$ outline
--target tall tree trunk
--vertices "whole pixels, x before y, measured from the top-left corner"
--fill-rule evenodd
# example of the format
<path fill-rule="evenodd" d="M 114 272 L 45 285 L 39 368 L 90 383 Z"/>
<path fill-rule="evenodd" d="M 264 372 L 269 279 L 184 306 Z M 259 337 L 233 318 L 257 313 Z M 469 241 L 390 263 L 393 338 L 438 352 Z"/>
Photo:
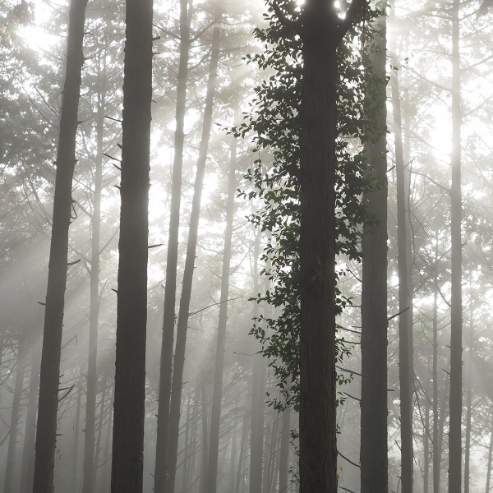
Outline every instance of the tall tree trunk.
<path fill-rule="evenodd" d="M 20 493 L 28 493 L 32 491 L 33 487 L 34 455 L 34 450 L 36 430 L 36 408 L 39 384 L 39 352 L 36 344 L 34 342 L 31 347 L 31 366 L 29 380 L 29 387 L 24 435 L 24 439 L 22 457 Z"/>
<path fill-rule="evenodd" d="M 472 423 L 472 412 L 473 408 L 472 403 L 472 385 L 473 381 L 472 376 L 472 369 L 474 349 L 474 318 L 473 301 L 471 297 L 469 302 L 470 312 L 469 328 L 467 332 L 467 344 L 468 350 L 465 370 L 466 374 L 466 384 L 467 388 L 466 395 L 466 418 L 465 429 L 466 435 L 464 448 L 465 452 L 464 461 L 464 493 L 470 493 L 470 470 Z"/>
<path fill-rule="evenodd" d="M 209 434 L 208 433 L 209 426 L 208 425 L 208 417 L 207 394 L 205 381 L 202 381 L 200 385 L 201 416 L 201 435 L 202 433 L 201 446 L 200 480 L 199 487 L 199 493 L 207 493 L 207 475 Z"/>
<path fill-rule="evenodd" d="M 241 493 L 243 489 L 243 470 L 245 459 L 246 449 L 247 445 L 248 423 L 248 419 L 249 417 L 246 411 L 244 416 L 241 436 L 240 447 L 240 454 L 239 454 L 237 471 L 235 488 L 232 493 Z"/>
<path fill-rule="evenodd" d="M 156 455 L 154 477 L 154 493 L 164 493 L 166 483 L 166 476 L 170 474 L 166 469 L 166 456 L 169 438 L 171 386 L 172 382 L 172 365 L 174 338 L 176 296 L 176 283 L 178 256 L 180 205 L 182 191 L 182 179 L 184 136 L 184 127 L 190 44 L 190 34 L 191 14 L 188 7 L 189 0 L 180 0 L 180 52 L 177 87 L 176 116 L 176 126 L 174 144 L 174 155 L 171 200 L 171 209 L 168 240 L 164 305 L 160 367 L 160 380 L 157 422 Z"/>
<path fill-rule="evenodd" d="M 440 418 L 439 413 L 438 364 L 438 289 L 437 284 L 438 282 L 437 275 L 435 275 L 434 284 L 435 284 L 433 300 L 433 358 L 432 362 L 433 368 L 432 372 L 433 388 L 433 433 L 432 437 L 433 447 L 433 493 L 440 493 L 441 466 L 441 454 L 439 434 L 439 422 Z M 438 255 L 435 255 L 435 259 L 437 259 Z"/>
<path fill-rule="evenodd" d="M 249 488 L 250 493 L 262 493 L 263 456 L 264 440 L 265 391 L 266 381 L 266 364 L 263 356 L 259 354 L 255 354 L 253 361 L 251 389 L 252 387 L 251 414 L 250 449 Z"/>
<path fill-rule="evenodd" d="M 412 400 L 413 390 L 413 363 L 412 332 L 413 328 L 412 313 L 411 261 L 409 225 L 410 225 L 409 204 L 408 176 L 409 172 L 404 157 L 402 133 L 402 124 L 398 70 L 399 64 L 395 60 L 393 74 L 391 79 L 394 128 L 397 184 L 398 230 L 398 260 L 399 282 L 399 355 L 400 406 L 401 428 L 401 465 L 402 493 L 413 493 L 413 404 Z"/>
<path fill-rule="evenodd" d="M 368 161 L 368 175 L 375 188 L 365 193 L 364 203 L 368 217 L 364 227 L 363 242 L 362 320 L 362 346 L 361 429 L 361 493 L 384 493 L 388 491 L 387 424 L 387 225 L 387 201 L 386 114 L 386 18 L 384 14 L 374 21 L 374 32 L 369 49 L 368 57 L 369 73 L 366 108 L 369 125 L 366 137 L 366 154 Z"/>
<path fill-rule="evenodd" d="M 460 493 L 462 488 L 461 470 L 462 464 L 462 441 L 461 437 L 462 405 L 462 265 L 462 244 L 461 233 L 462 211 L 461 174 L 461 129 L 462 117 L 461 110 L 460 33 L 459 21 L 460 0 L 453 0 L 452 13 L 452 125 L 452 157 L 451 212 L 451 333 L 450 356 L 450 393 L 449 398 L 450 414 L 449 437 L 449 493 Z"/>
<path fill-rule="evenodd" d="M 224 239 L 224 247 L 222 263 L 221 286 L 218 328 L 217 333 L 217 343 L 216 347 L 212 404 L 209 446 L 207 478 L 207 487 L 208 493 L 216 493 L 217 486 L 218 459 L 220 424 L 222 403 L 226 332 L 228 317 L 228 304 L 230 277 L 230 266 L 232 254 L 232 238 L 235 207 L 234 203 L 236 186 L 236 178 L 235 174 L 237 145 L 235 138 L 231 145 L 231 158 L 228 176 L 228 192 L 226 208 L 226 225 Z"/>
<path fill-rule="evenodd" d="M 491 470 L 492 470 L 493 447 L 493 409 L 492 407 L 491 414 L 491 422 L 490 441 L 488 451 L 487 463 L 486 480 L 486 484 L 485 493 L 490 493 Z"/>
<path fill-rule="evenodd" d="M 56 166 L 55 191 L 47 289 L 40 377 L 40 385 L 35 452 L 34 483 L 33 488 L 34 493 L 52 493 L 54 485 L 54 470 L 57 429 L 58 394 L 64 306 L 67 275 L 68 240 L 72 206 L 72 182 L 76 160 L 76 135 L 78 123 L 78 110 L 83 60 L 83 43 L 85 16 L 87 0 L 71 0 L 70 6 L 66 61 L 66 72 L 62 100 Z"/>
<path fill-rule="evenodd" d="M 4 477 L 4 493 L 13 493 L 18 490 L 15 484 L 15 477 L 14 473 L 15 465 L 15 461 L 17 454 L 17 448 L 21 403 L 26 363 L 26 340 L 27 336 L 24 334 L 19 338 L 19 342 L 16 365 L 16 372 L 12 405 L 7 453 L 5 474 Z"/>
<path fill-rule="evenodd" d="M 94 493 L 94 488 L 96 475 L 95 452 L 95 430 L 97 386 L 97 365 L 98 331 L 100 304 L 100 236 L 101 214 L 101 200 L 103 169 L 103 157 L 104 117 L 106 93 L 104 89 L 106 73 L 100 74 L 103 90 L 98 96 L 98 109 L 96 129 L 96 138 L 97 142 L 94 185 L 93 206 L 93 212 L 91 220 L 91 256 L 90 279 L 89 333 L 87 379 L 84 454 L 83 477 L 82 493 Z"/>
<path fill-rule="evenodd" d="M 73 438 L 71 458 L 72 468 L 71 475 L 72 483 L 72 487 L 73 491 L 77 491 L 79 487 L 79 446 L 80 424 L 81 401 L 82 399 L 82 376 L 80 376 L 78 384 L 76 386 L 77 390 L 76 407 L 76 411 L 73 428 Z"/>
<path fill-rule="evenodd" d="M 147 304 L 148 218 L 149 166 L 152 84 L 152 42 L 153 0 L 126 0 L 126 34 L 123 97 L 123 121 L 120 230 L 118 276 L 117 331 L 113 434 L 113 453 L 111 487 L 112 493 L 141 493 L 143 485 L 143 449 L 145 406 L 145 359 Z"/>
<path fill-rule="evenodd" d="M 286 408 L 283 412 L 282 418 L 281 441 L 280 451 L 279 470 L 278 493 L 288 493 L 289 475 L 289 448 L 291 429 L 290 425 L 291 417 L 291 413 L 289 408 Z"/>
<path fill-rule="evenodd" d="M 430 412 L 428 398 L 425 394 L 425 403 L 424 408 L 425 414 L 425 418 L 423 434 L 423 493 L 429 493 L 429 482 L 430 460 L 429 440 L 430 418 Z"/>
<path fill-rule="evenodd" d="M 210 63 L 209 67 L 207 91 L 206 96 L 200 148 L 195 181 L 186 256 L 177 326 L 177 340 L 173 365 L 173 369 L 168 438 L 165 472 L 166 484 L 166 493 L 173 493 L 177 460 L 181 400 L 188 322 L 196 256 L 197 240 L 201 206 L 201 200 L 211 129 L 217 82 L 217 72 L 220 53 L 220 43 L 221 31 L 220 24 L 222 16 L 217 7 L 214 16 L 215 25 L 213 31 Z"/>

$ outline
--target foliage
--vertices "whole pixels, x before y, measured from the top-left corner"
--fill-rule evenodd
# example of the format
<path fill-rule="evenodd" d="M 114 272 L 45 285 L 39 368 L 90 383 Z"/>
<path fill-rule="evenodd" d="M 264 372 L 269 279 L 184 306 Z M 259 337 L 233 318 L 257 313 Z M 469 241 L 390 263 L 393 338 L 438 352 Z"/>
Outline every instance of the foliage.
<path fill-rule="evenodd" d="M 299 250 L 300 218 L 299 195 L 300 139 L 301 127 L 299 118 L 302 87 L 301 41 L 298 35 L 286 37 L 280 23 L 269 5 L 265 18 L 268 26 L 255 29 L 254 35 L 260 44 L 259 52 L 248 57 L 248 61 L 267 73 L 267 77 L 255 89 L 255 95 L 250 112 L 235 130 L 238 136 L 252 136 L 258 158 L 245 175 L 247 186 L 240 192 L 243 197 L 260 203 L 260 207 L 249 219 L 268 237 L 262 256 L 265 267 L 263 271 L 269 282 L 269 287 L 263 292 L 256 295 L 256 303 L 267 303 L 272 309 L 272 313 L 258 315 L 251 333 L 260 341 L 262 354 L 267 357 L 279 383 L 282 400 L 276 399 L 271 403 L 278 407 L 297 404 L 299 393 L 299 361 L 300 297 L 298 281 L 300 265 Z M 359 260 L 361 227 L 363 216 L 361 197 L 365 188 L 363 155 L 359 139 L 363 132 L 364 77 L 362 51 L 358 45 L 358 33 L 354 29 L 338 49 L 340 77 L 338 101 L 337 181 L 336 192 L 336 253 L 352 260 Z M 278 7 L 294 20 L 301 15 L 293 0 L 283 0 Z M 343 339 L 339 337 L 337 345 L 337 358 L 339 362 L 350 352 Z M 349 304 L 350 300 L 337 290 L 337 308 L 339 313 Z M 339 380 L 344 383 L 348 377 L 340 375 Z M 345 274 L 339 269 L 338 276 Z"/>

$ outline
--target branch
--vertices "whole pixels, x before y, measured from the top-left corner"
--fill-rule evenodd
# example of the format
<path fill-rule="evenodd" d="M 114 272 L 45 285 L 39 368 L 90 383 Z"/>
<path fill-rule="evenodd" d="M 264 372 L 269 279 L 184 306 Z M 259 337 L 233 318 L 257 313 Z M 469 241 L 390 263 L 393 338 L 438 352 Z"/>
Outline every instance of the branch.
<path fill-rule="evenodd" d="M 342 38 L 352 26 L 362 20 L 364 17 L 365 12 L 368 6 L 368 0 L 352 0 L 345 17 L 342 21 L 339 27 L 339 39 L 343 39 Z"/>
<path fill-rule="evenodd" d="M 286 17 L 285 13 L 282 11 L 277 3 L 277 0 L 271 0 L 268 5 L 271 7 L 277 17 L 283 28 L 285 34 L 291 35 L 300 34 L 301 32 L 301 25 L 299 20 L 295 21 Z"/>

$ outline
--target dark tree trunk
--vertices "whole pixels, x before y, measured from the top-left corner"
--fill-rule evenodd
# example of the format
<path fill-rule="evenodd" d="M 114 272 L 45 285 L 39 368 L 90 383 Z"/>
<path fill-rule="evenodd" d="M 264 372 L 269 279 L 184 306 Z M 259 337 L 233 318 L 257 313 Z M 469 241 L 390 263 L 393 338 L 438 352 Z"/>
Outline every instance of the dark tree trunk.
<path fill-rule="evenodd" d="M 291 413 L 289 407 L 283 411 L 282 419 L 281 440 L 280 448 L 279 469 L 278 493 L 288 493 L 289 475 L 289 449 L 291 430 L 290 424 L 291 418 Z"/>
<path fill-rule="evenodd" d="M 448 493 L 460 493 L 462 489 L 461 469 L 462 465 L 462 437 L 461 433 L 462 415 L 462 275 L 462 244 L 461 233 L 462 211 L 461 174 L 461 132 L 462 114 L 461 110 L 460 35 L 459 21 L 460 0 L 453 0 L 452 13 L 452 113 L 452 164 L 451 205 L 451 332 L 450 355 L 450 392 L 449 399 L 450 414 L 449 437 L 449 472 Z"/>
<path fill-rule="evenodd" d="M 217 333 L 217 343 L 216 347 L 212 403 L 209 446 L 207 477 L 207 493 L 216 493 L 217 485 L 219 442 L 220 426 L 223 390 L 223 379 L 227 322 L 228 318 L 228 304 L 230 277 L 230 267 L 232 252 L 232 242 L 233 224 L 235 209 L 234 202 L 235 198 L 236 182 L 235 170 L 236 166 L 236 140 L 233 140 L 231 147 L 231 158 L 228 176 L 228 192 L 226 208 L 226 225 L 224 239 L 224 248 L 222 261 L 221 288 L 218 326 Z"/>
<path fill-rule="evenodd" d="M 367 2 L 354 0 L 344 24 L 332 9 L 330 2 L 319 0 L 307 0 L 302 13 L 302 24 L 303 88 L 300 119 L 301 127 L 301 224 L 300 247 L 301 270 L 300 276 L 301 317 L 300 362 L 300 493 L 337 493 L 336 404 L 335 337 L 335 180 L 336 160 L 335 149 L 337 114 L 336 105 L 339 78 L 336 52 L 346 28 L 353 19 L 353 9 L 362 7 Z"/>
<path fill-rule="evenodd" d="M 166 480 L 166 493 L 173 493 L 177 460 L 181 398 L 189 313 L 196 256 L 197 240 L 201 206 L 201 199 L 211 130 L 215 96 L 217 83 L 217 71 L 220 53 L 220 44 L 221 30 L 219 24 L 221 20 L 221 13 L 217 10 L 214 16 L 215 25 L 212 36 L 211 58 L 209 68 L 208 81 L 200 148 L 195 181 L 186 256 L 177 326 L 177 339 L 173 365 L 172 388 L 171 394 L 166 466 L 165 476 Z"/>
<path fill-rule="evenodd" d="M 26 363 L 26 335 L 22 335 L 19 340 L 19 344 L 17 356 L 15 381 L 11 414 L 5 473 L 4 478 L 4 493 L 13 493 L 17 491 L 17 485 L 15 485 L 15 461 L 17 454 L 17 446 L 22 395 Z"/>
<path fill-rule="evenodd" d="M 395 61 L 392 79 L 392 95 L 394 127 L 397 184 L 398 232 L 398 260 L 399 282 L 399 368 L 400 396 L 401 438 L 401 465 L 402 493 L 413 493 L 413 405 L 412 401 L 413 391 L 413 365 L 412 332 L 413 328 L 412 313 L 412 304 L 410 234 L 410 227 L 408 177 L 408 170 L 404 158 L 398 69 L 399 65 Z"/>
<path fill-rule="evenodd" d="M 93 212 L 91 220 L 91 250 L 90 283 L 89 332 L 86 401 L 83 477 L 82 493 L 94 493 L 96 473 L 95 456 L 95 430 L 97 386 L 97 355 L 98 331 L 100 304 L 100 239 L 101 217 L 101 200 L 103 169 L 103 144 L 105 100 L 105 89 L 98 96 L 98 109 L 96 135 L 97 144 L 95 169 L 93 207 Z M 106 77 L 106 73 L 102 72 L 101 78 Z"/>
<path fill-rule="evenodd" d="M 29 388 L 27 406 L 22 457 L 20 493 L 30 493 L 33 488 L 34 454 L 34 450 L 36 430 L 36 408 L 39 384 L 39 352 L 36 344 L 34 343 L 31 349 L 31 366 L 29 380 Z"/>
<path fill-rule="evenodd" d="M 54 485 L 54 469 L 57 428 L 58 394 L 64 307 L 64 300 L 67 277 L 68 238 L 72 207 L 72 182 L 76 160 L 76 135 L 78 123 L 78 110 L 83 60 L 83 43 L 85 16 L 87 0 L 71 0 L 70 6 L 66 62 L 66 71 L 62 101 L 56 167 L 55 191 L 47 289 L 40 377 L 40 385 L 35 453 L 34 481 L 33 489 L 34 493 L 52 493 Z"/>
<path fill-rule="evenodd" d="M 374 33 L 369 49 L 368 58 L 369 74 L 366 109 L 370 124 L 366 136 L 366 154 L 368 161 L 368 174 L 375 188 L 365 193 L 364 200 L 367 218 L 364 228 L 363 241 L 362 318 L 362 346 L 361 431 L 361 493 L 384 493 L 388 491 L 387 427 L 387 226 L 387 196 L 386 119 L 386 17 L 381 15 L 374 23 Z"/>
<path fill-rule="evenodd" d="M 180 0 L 180 54 L 177 87 L 176 122 L 172 184 L 170 221 L 168 239 L 163 323 L 162 337 L 159 398 L 158 405 L 155 470 L 154 475 L 154 493 L 165 493 L 166 477 L 171 473 L 166 470 L 167 464 L 166 456 L 169 439 L 169 423 L 172 374 L 172 365 L 174 337 L 176 294 L 176 283 L 178 256 L 180 205 L 181 198 L 184 137 L 184 123 L 186 108 L 186 98 L 190 44 L 190 32 L 191 14 L 188 10 L 188 0 Z"/>
<path fill-rule="evenodd" d="M 114 402 L 113 441 L 111 493 L 141 493 L 143 484 L 143 449 L 145 406 L 145 359 L 147 303 L 148 217 L 149 164 L 152 85 L 152 42 L 153 0 L 126 0 L 126 30 L 123 115 L 120 234 L 119 247 L 115 390 Z"/>

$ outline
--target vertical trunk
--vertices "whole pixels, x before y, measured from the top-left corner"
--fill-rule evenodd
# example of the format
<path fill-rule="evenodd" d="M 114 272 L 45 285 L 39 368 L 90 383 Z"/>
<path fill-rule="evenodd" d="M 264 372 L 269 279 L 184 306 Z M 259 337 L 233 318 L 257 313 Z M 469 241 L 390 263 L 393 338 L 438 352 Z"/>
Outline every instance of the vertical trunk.
<path fill-rule="evenodd" d="M 254 356 L 252 376 L 251 426 L 250 441 L 250 452 L 249 489 L 250 493 L 262 493 L 263 454 L 264 434 L 265 387 L 266 375 L 266 366 L 265 361 L 262 355 L 257 354 Z"/>
<path fill-rule="evenodd" d="M 461 234 L 462 212 L 461 179 L 461 115 L 460 44 L 459 14 L 460 0 L 453 0 L 452 13 L 452 124 L 452 149 L 451 220 L 451 332 L 450 355 L 450 393 L 449 398 L 450 416 L 449 439 L 449 493 L 460 493 L 462 488 L 461 471 L 462 464 L 461 455 L 462 444 L 461 435 L 462 405 L 462 261 L 462 245 Z"/>
<path fill-rule="evenodd" d="M 300 246 L 301 269 L 300 276 L 301 314 L 300 363 L 300 493 L 337 493 L 336 409 L 335 336 L 335 177 L 336 161 L 335 150 L 336 128 L 336 92 L 338 80 L 337 52 L 338 38 L 328 3 L 317 0 L 307 0 L 303 14 L 303 88 L 301 112 L 302 137 L 301 160 L 301 223 Z"/>
<path fill-rule="evenodd" d="M 439 408 L 438 377 L 438 291 L 437 284 L 438 280 L 436 274 L 434 279 L 435 285 L 433 303 L 433 358 L 432 362 L 433 368 L 432 372 L 433 386 L 433 433 L 432 437 L 433 447 L 433 493 L 439 493 L 440 489 L 441 463 L 441 455 L 439 435 Z"/>
<path fill-rule="evenodd" d="M 468 341 L 467 345 L 468 349 L 465 372 L 466 370 L 466 384 L 467 388 L 466 399 L 466 420 L 465 427 L 466 427 L 464 467 L 464 493 L 470 493 L 470 468 L 471 446 L 472 422 L 472 396 L 472 368 L 474 348 L 474 329 L 473 322 L 474 318 L 473 301 L 471 298 L 469 302 L 470 310 L 470 315 L 469 328 L 467 336 Z"/>
<path fill-rule="evenodd" d="M 279 427 L 279 414 L 275 413 L 273 417 L 269 444 L 268 445 L 265 456 L 265 468 L 263 480 L 263 489 L 264 493 L 271 493 L 275 474 L 278 451 Z"/>
<path fill-rule="evenodd" d="M 486 484 L 485 493 L 490 493 L 491 470 L 492 468 L 493 446 L 493 410 L 492 408 L 491 415 L 491 424 L 490 441 L 488 451 L 487 463 L 486 480 Z"/>
<path fill-rule="evenodd" d="M 17 443 L 19 426 L 20 412 L 20 403 L 23 390 L 23 385 L 25 372 L 26 334 L 20 337 L 16 365 L 16 372 L 13 397 L 7 453 L 5 474 L 4 477 L 4 493 L 14 493 L 17 489 L 15 482 L 14 471 L 17 452 Z"/>
<path fill-rule="evenodd" d="M 201 199 L 211 130 L 215 96 L 217 83 L 217 72 L 220 54 L 221 20 L 221 13 L 217 8 L 214 17 L 215 25 L 213 30 L 210 62 L 200 148 L 194 187 L 194 191 L 184 272 L 177 327 L 177 338 L 173 369 L 168 438 L 165 476 L 166 480 L 166 493 L 173 493 L 177 460 L 180 413 L 183 375 L 189 314 L 196 254 L 198 230 L 201 206 Z"/>
<path fill-rule="evenodd" d="M 72 202 L 72 182 L 75 165 L 76 137 L 78 122 L 78 110 L 83 59 L 83 43 L 86 0 L 71 0 L 70 6 L 66 62 L 66 73 L 62 101 L 56 167 L 55 190 L 47 288 L 40 376 L 40 385 L 35 452 L 34 485 L 33 489 L 34 493 L 51 493 L 53 489 L 54 470 L 57 429 L 58 394 L 65 290 L 66 286 L 69 227 L 71 218 Z"/>
<path fill-rule="evenodd" d="M 192 397 L 190 396 L 187 401 L 186 410 L 185 432 L 184 447 L 184 456 L 182 468 L 182 491 L 187 491 L 187 481 L 189 477 L 189 471 L 191 458 L 193 451 L 192 452 L 191 442 L 192 408 Z"/>
<path fill-rule="evenodd" d="M 145 358 L 147 303 L 148 216 L 149 164 L 152 84 L 152 34 L 153 0 L 126 0 L 126 34 L 123 94 L 123 121 L 120 234 L 119 247 L 116 353 L 113 434 L 113 454 L 111 484 L 111 493 L 141 493 L 143 484 L 143 450 L 145 403 Z"/>
<path fill-rule="evenodd" d="M 387 184 L 386 131 L 386 17 L 381 15 L 374 23 L 374 32 L 368 55 L 369 74 L 366 109 L 370 124 L 366 136 L 366 154 L 368 162 L 368 175 L 375 188 L 365 193 L 364 202 L 368 218 L 364 227 L 363 242 L 362 326 L 361 448 L 361 493 L 384 493 L 388 491 L 387 424 L 387 231 Z"/>
<path fill-rule="evenodd" d="M 100 466 L 101 446 L 101 441 L 103 433 L 104 428 L 104 424 L 105 412 L 106 395 L 108 388 L 106 381 L 108 376 L 105 374 L 102 378 L 102 390 L 99 407 L 99 412 L 97 432 L 97 437 L 95 442 L 94 459 L 94 473 L 95 477 L 93 485 L 95 484 L 97 476 L 97 470 Z M 95 490 L 94 485 L 92 490 Z"/>
<path fill-rule="evenodd" d="M 208 447 L 209 439 L 208 430 L 207 395 L 205 383 L 203 381 L 200 388 L 201 400 L 201 424 L 202 430 L 201 452 L 200 476 L 199 493 L 206 493 L 207 482 L 206 484 L 207 476 L 208 454 Z"/>
<path fill-rule="evenodd" d="M 410 220 L 408 206 L 409 202 L 408 191 L 408 172 L 404 158 L 402 131 L 402 121 L 400 103 L 400 95 L 398 73 L 398 63 L 394 63 L 394 68 L 392 80 L 392 95 L 395 143 L 397 186 L 398 228 L 398 260 L 399 282 L 399 363 L 400 398 L 401 432 L 401 465 L 402 493 L 412 493 L 413 489 L 413 428 L 412 417 L 413 411 L 412 404 L 413 384 L 412 329 L 412 295 L 410 266 L 411 262 L 409 226 Z"/>
<path fill-rule="evenodd" d="M 232 238 L 234 214 L 235 210 L 234 204 L 236 184 L 235 168 L 236 164 L 236 138 L 231 145 L 231 158 L 228 176 L 228 192 L 226 208 L 226 224 L 224 240 L 224 247 L 222 263 L 221 288 L 216 350 L 213 389 L 209 447 L 207 478 L 207 493 L 216 493 L 217 485 L 218 452 L 223 389 L 223 380 L 226 334 L 228 314 L 228 304 L 231 255 L 232 257 Z"/>
<path fill-rule="evenodd" d="M 101 195 L 102 188 L 103 146 L 105 99 L 105 89 L 98 96 L 98 109 L 96 135 L 97 144 L 93 204 L 93 212 L 91 220 L 91 250 L 89 330 L 87 381 L 85 425 L 84 457 L 82 493 L 93 493 L 96 471 L 94 456 L 95 452 L 95 431 L 97 384 L 97 349 L 99 316 L 100 252 Z M 101 77 L 104 88 L 106 75 L 104 71 Z"/>
<path fill-rule="evenodd" d="M 176 128 L 175 132 L 170 221 L 169 227 L 164 306 L 160 368 L 160 382 L 157 421 L 156 454 L 154 477 L 154 493 L 161 493 L 165 492 L 166 476 L 170 474 L 166 469 L 167 463 L 166 456 L 169 437 L 169 421 L 172 375 L 176 295 L 176 278 L 177 274 L 179 230 L 184 140 L 184 123 L 186 108 L 186 98 L 190 41 L 190 33 L 191 13 L 188 8 L 188 0 L 180 0 L 180 55 L 178 73 L 176 111 Z"/>
<path fill-rule="evenodd" d="M 39 355 L 37 347 L 33 344 L 31 351 L 31 366 L 29 380 L 29 388 L 23 446 L 22 459 L 20 493 L 28 493 L 32 491 L 33 487 L 34 449 L 36 429 L 36 407 L 39 383 Z"/>
<path fill-rule="evenodd" d="M 240 493 L 243 489 L 243 470 L 245 459 L 246 444 L 248 431 L 248 413 L 245 413 L 243 422 L 241 438 L 240 445 L 240 451 L 238 460 L 238 464 L 236 478 L 236 484 L 233 493 Z"/>
<path fill-rule="evenodd" d="M 282 419 L 281 440 L 279 466 L 278 493 L 288 493 L 289 475 L 289 446 L 291 430 L 290 425 L 291 413 L 289 408 L 286 408 L 283 412 Z"/>
<path fill-rule="evenodd" d="M 82 399 L 82 378 L 81 378 L 77 385 L 76 413 L 74 422 L 73 435 L 73 444 L 71 457 L 72 465 L 72 487 L 73 491 L 77 491 L 79 483 L 78 481 L 79 455 L 79 445 L 80 423 L 81 397 Z"/>
<path fill-rule="evenodd" d="M 425 396 L 425 400 L 426 400 L 424 408 L 425 414 L 425 420 L 423 434 L 423 493 L 429 493 L 429 480 L 430 460 L 429 439 L 430 417 L 430 412 L 429 405 L 427 400 L 427 396 Z"/>

